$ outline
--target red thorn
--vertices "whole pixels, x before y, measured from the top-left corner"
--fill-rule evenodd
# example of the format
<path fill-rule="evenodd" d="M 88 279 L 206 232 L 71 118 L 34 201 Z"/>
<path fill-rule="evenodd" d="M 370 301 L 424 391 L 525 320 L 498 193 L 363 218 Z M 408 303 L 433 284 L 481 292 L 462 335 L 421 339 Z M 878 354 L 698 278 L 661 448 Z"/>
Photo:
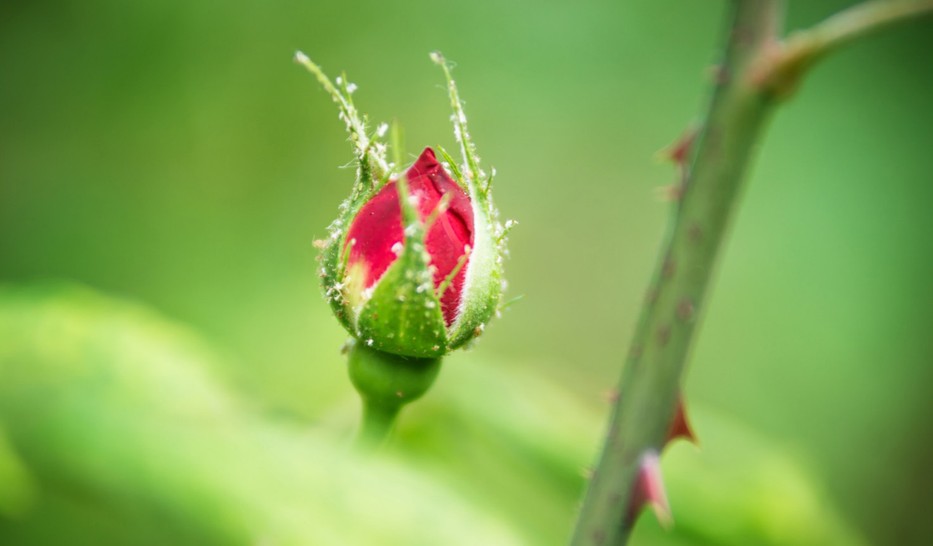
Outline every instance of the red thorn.
<path fill-rule="evenodd" d="M 689 158 L 690 152 L 699 132 L 697 126 L 691 126 L 686 129 L 671 146 L 661 151 L 662 156 L 680 166 L 684 166 Z"/>
<path fill-rule="evenodd" d="M 619 393 L 618 389 L 614 388 L 608 390 L 604 392 L 603 397 L 608 403 L 614 403 L 618 401 L 619 397 Z"/>
<path fill-rule="evenodd" d="M 684 187 L 681 181 L 657 187 L 655 190 L 657 199 L 663 202 L 677 202 L 682 198 Z"/>
<path fill-rule="evenodd" d="M 693 146 L 699 132 L 698 127 L 694 125 L 687 128 L 675 142 L 667 148 L 660 151 L 660 156 L 673 162 L 679 169 L 679 181 L 663 187 L 659 189 L 659 196 L 661 200 L 675 202 L 681 200 L 685 191 L 687 182 L 687 167 Z"/>
<path fill-rule="evenodd" d="M 678 399 L 675 411 L 667 437 L 665 441 L 665 445 L 670 442 L 678 438 L 683 438 L 697 445 L 698 441 L 687 419 L 683 399 L 681 394 Z"/>
<path fill-rule="evenodd" d="M 640 459 L 638 475 L 633 493 L 631 508 L 629 515 L 629 521 L 634 522 L 635 517 L 645 505 L 649 505 L 654 512 L 660 524 L 666 528 L 670 528 L 673 522 L 671 512 L 663 482 L 658 455 L 654 450 L 647 450 Z"/>

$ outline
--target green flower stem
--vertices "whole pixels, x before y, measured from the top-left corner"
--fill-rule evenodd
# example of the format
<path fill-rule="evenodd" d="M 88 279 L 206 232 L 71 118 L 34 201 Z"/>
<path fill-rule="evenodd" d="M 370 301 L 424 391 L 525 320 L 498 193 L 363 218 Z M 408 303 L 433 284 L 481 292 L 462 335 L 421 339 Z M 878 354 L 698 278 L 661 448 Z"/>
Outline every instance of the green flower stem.
<path fill-rule="evenodd" d="M 386 406 L 364 398 L 363 401 L 361 426 L 355 442 L 361 451 L 373 451 L 386 442 L 394 426 L 395 421 L 401 409 L 400 404 Z"/>
<path fill-rule="evenodd" d="M 385 442 L 390 434 L 397 416 L 403 406 L 421 397 L 432 385 L 439 371 L 441 362 L 441 358 L 418 358 L 401 356 L 373 349 L 355 340 L 351 340 L 348 352 L 349 377 L 361 396 L 363 405 L 362 420 L 357 443 L 362 450 L 369 451 L 376 449 Z"/>
<path fill-rule="evenodd" d="M 807 31 L 798 33 L 785 42 L 779 41 L 779 28 L 784 10 L 784 0 L 733 0 L 723 62 L 716 71 L 715 88 L 704 124 L 684 159 L 685 175 L 679 203 L 625 363 L 603 450 L 586 495 L 572 540 L 572 545 L 620 545 L 626 542 L 640 506 L 634 492 L 644 456 L 660 452 L 666 444 L 679 399 L 681 379 L 695 327 L 727 228 L 735 209 L 750 158 L 774 106 L 792 89 L 812 60 L 835 47 L 889 23 L 933 11 L 930 0 L 905 0 L 873 1 L 846 11 Z"/>

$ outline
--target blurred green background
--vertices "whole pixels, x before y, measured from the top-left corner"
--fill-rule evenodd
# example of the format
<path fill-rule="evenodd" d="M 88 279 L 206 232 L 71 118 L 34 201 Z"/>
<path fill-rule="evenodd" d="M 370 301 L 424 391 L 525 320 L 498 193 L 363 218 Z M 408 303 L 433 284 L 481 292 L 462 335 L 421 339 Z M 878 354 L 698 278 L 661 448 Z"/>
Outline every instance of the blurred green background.
<path fill-rule="evenodd" d="M 28 288 L 37 280 L 70 280 L 154 311 L 212 346 L 211 370 L 264 426 L 287 422 L 296 435 L 310 428 L 339 444 L 351 434 L 357 405 L 338 350 L 345 336 L 319 295 L 312 241 L 322 235 L 352 183 L 351 152 L 331 100 L 291 57 L 300 48 L 333 76 L 344 70 L 358 86 L 357 105 L 375 121 L 400 120 L 409 150 L 453 143 L 441 73 L 427 58 L 437 48 L 453 61 L 481 157 L 498 171 L 495 192 L 502 214 L 521 223 L 511 236 L 510 295 L 524 295 L 470 352 L 450 357 L 434 391 L 403 416 L 395 470 L 418 477 L 424 467 L 449 497 L 481 511 L 524 543 L 561 544 L 569 530 L 584 478 L 576 472 L 595 457 L 608 389 L 615 383 L 669 213 L 657 189 L 675 179 L 675 170 L 654 157 L 694 119 L 705 100 L 722 18 L 722 2 L 685 0 L 453 2 L 90 0 L 6 0 L 0 4 L 0 281 L 5 285 L 0 327 L 0 431 L 8 428 L 10 461 L 32 471 L 37 509 L 0 512 L 0 543 L 58 544 L 62 533 L 95 532 L 117 543 L 138 543 L 167 529 L 141 526 L 135 536 L 78 523 L 105 520 L 109 504 L 85 509 L 81 498 L 121 498 L 109 488 L 87 494 L 98 470 L 67 466 L 69 447 L 28 432 L 31 408 L 84 387 L 67 379 L 43 392 L 14 368 L 53 361 L 41 347 L 59 337 L 29 339 L 28 316 L 67 316 L 92 330 L 111 305 L 78 291 Z M 696 421 L 704 453 L 736 456 L 757 441 L 789 457 L 822 508 L 839 515 L 840 543 L 919 544 L 933 543 L 933 395 L 933 290 L 933 153 L 933 23 L 926 19 L 873 36 L 828 58 L 776 116 L 760 150 L 717 277 L 685 382 L 687 404 L 721 417 Z M 644 529 L 644 542 L 724 543 L 727 531 L 708 530 L 725 512 L 691 523 L 710 496 L 731 489 L 697 471 L 670 485 L 675 518 L 687 521 L 667 536 Z M 849 4 L 828 1 L 790 2 L 788 28 L 805 27 Z M 119 348 L 52 356 L 120 364 Z M 715 444 L 718 418 L 744 431 Z M 203 507 L 167 498 L 183 520 Z M 528 402 L 526 414 L 497 405 L 512 396 Z M 692 504 L 676 489 L 708 484 Z M 780 502 L 781 492 L 764 492 L 748 502 Z M 0 491 L 15 489 L 4 473 L 0 455 Z M 96 417 L 65 426 L 97 429 Z M 44 500 L 68 489 L 69 504 Z M 736 543 L 781 543 L 745 536 Z M 117 449 L 102 457 L 134 457 Z M 163 472 L 196 472 L 182 465 Z"/>

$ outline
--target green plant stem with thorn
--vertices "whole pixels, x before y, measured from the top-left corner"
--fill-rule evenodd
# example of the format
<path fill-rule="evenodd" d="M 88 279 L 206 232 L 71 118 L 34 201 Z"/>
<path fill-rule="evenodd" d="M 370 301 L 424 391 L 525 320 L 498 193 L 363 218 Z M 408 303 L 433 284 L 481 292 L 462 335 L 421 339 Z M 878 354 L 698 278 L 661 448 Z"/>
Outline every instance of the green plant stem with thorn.
<path fill-rule="evenodd" d="M 890 23 L 933 12 L 933 0 L 895 0 L 866 2 L 834 16 L 811 29 L 793 34 L 786 42 L 779 39 L 785 4 L 782 0 L 732 0 L 723 59 L 716 72 L 714 91 L 704 122 L 682 161 L 685 174 L 669 232 L 624 366 L 603 449 L 585 497 L 572 540 L 572 545 L 621 545 L 627 541 L 642 500 L 634 494 L 646 454 L 660 453 L 666 444 L 679 399 L 683 370 L 717 257 L 735 209 L 751 156 L 774 106 L 793 91 L 808 68 L 828 51 Z"/>

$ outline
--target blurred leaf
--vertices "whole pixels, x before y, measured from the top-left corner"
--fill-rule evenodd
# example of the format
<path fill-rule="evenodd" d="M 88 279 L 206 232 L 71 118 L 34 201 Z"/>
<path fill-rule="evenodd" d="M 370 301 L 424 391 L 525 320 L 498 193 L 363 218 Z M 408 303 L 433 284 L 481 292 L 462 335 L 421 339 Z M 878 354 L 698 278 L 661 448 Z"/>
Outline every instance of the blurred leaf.
<path fill-rule="evenodd" d="M 208 373 L 218 360 L 193 334 L 137 305 L 114 301 L 74 286 L 0 287 L 0 421 L 8 430 L 10 442 L 37 483 L 38 497 L 35 508 L 16 521 L 0 518 L 0 544 L 87 544 L 516 544 L 507 528 L 480 508 L 466 504 L 395 460 L 356 460 L 339 440 L 315 431 L 271 422 L 251 412 Z M 6 479 L 0 485 L 5 490 L 15 483 Z"/>
<path fill-rule="evenodd" d="M 29 510 L 35 501 L 36 491 L 32 478 L 8 441 L 2 429 L 0 429 L 0 517 L 16 518 Z"/>

